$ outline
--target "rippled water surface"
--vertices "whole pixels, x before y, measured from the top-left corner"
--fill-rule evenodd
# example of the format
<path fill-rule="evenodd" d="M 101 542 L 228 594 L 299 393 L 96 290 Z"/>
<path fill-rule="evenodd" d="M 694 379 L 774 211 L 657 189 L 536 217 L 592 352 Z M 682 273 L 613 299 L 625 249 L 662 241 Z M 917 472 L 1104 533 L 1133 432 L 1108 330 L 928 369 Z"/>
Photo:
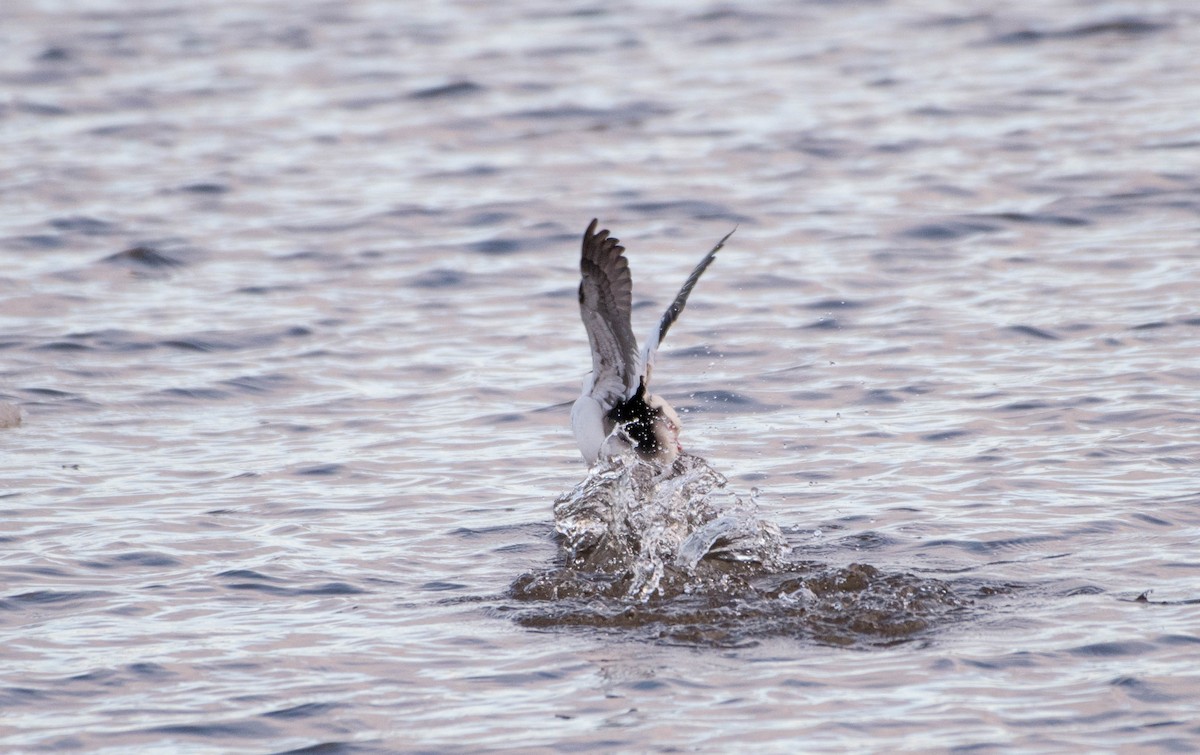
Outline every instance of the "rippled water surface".
<path fill-rule="evenodd" d="M 675 3 L 79 2 L 8 0 L 0 16 L 0 750 L 109 752 L 686 751 L 1092 750 L 1192 751 L 1200 747 L 1200 309 L 1200 14 L 1191 2 L 772 2 L 686 6 Z M 531 593 L 530 578 L 570 566 L 555 535 L 554 501 L 586 477 L 568 427 L 568 407 L 590 362 L 575 299 L 579 235 L 594 216 L 624 240 L 634 275 L 636 331 L 649 327 L 698 258 L 735 225 L 739 228 L 698 287 L 657 362 L 656 387 L 682 411 L 686 449 L 704 459 L 787 540 L 789 567 L 710 599 L 691 591 L 662 614 L 663 597 Z M 882 641 L 872 632 L 812 631 L 814 617 L 852 629 L 880 602 L 915 595 L 915 624 Z"/>

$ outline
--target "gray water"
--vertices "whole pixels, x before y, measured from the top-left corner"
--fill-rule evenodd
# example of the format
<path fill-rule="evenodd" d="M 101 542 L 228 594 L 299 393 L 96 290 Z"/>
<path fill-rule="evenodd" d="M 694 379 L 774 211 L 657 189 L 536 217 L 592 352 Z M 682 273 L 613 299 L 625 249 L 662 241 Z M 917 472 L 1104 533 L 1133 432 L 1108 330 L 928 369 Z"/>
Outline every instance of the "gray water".
<path fill-rule="evenodd" d="M 664 3 L 52 2 L 6 0 L 0 15 L 0 401 L 22 424 L 0 430 L 0 750 L 168 753 L 582 751 L 1194 750 L 1200 747 L 1200 280 L 1200 14 L 1191 2 Z M 637 332 L 645 332 L 698 258 L 735 225 L 739 228 L 697 288 L 658 361 L 655 387 L 682 411 L 685 447 L 709 462 L 787 538 L 791 560 L 814 570 L 771 588 L 782 594 L 818 573 L 885 576 L 897 585 L 943 585 L 958 607 L 892 642 L 757 627 L 723 603 L 721 636 L 676 632 L 661 614 L 632 626 L 521 599 L 520 580 L 562 564 L 552 504 L 586 477 L 568 427 L 568 406 L 590 361 L 575 302 L 579 236 L 594 216 L 625 242 L 634 276 Z"/>

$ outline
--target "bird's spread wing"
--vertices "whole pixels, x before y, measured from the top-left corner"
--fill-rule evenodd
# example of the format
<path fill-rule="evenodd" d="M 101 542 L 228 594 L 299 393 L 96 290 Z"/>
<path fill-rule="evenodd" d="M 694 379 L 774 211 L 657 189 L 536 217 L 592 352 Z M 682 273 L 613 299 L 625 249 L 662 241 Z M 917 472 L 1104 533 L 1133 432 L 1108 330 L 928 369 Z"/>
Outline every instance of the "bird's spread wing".
<path fill-rule="evenodd" d="M 598 221 L 594 219 L 585 232 L 582 245 L 581 267 L 582 279 L 579 290 L 581 315 L 591 347 L 593 374 L 591 395 L 607 410 L 636 390 L 639 374 L 637 367 L 637 344 L 631 328 L 632 284 L 630 271 L 618 239 L 610 237 L 607 230 L 595 231 Z"/>
<path fill-rule="evenodd" d="M 648 384 L 657 350 L 671 326 L 679 317 L 691 292 L 704 272 L 714 260 L 717 253 L 737 228 L 724 236 L 692 271 L 674 300 L 664 313 L 656 329 L 647 340 L 640 355 L 639 362 L 641 366 L 639 374 L 643 381 Z"/>

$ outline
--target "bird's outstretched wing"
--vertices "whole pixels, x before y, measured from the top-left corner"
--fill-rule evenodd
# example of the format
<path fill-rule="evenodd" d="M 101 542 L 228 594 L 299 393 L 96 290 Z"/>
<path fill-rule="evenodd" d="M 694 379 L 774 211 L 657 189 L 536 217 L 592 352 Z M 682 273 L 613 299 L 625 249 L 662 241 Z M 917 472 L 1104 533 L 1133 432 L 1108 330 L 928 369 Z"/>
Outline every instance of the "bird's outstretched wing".
<path fill-rule="evenodd" d="M 583 237 L 581 261 L 582 280 L 579 289 L 580 309 L 592 352 L 592 387 L 590 394 L 606 411 L 636 390 L 639 377 L 637 344 L 631 328 L 632 284 L 629 268 L 618 239 L 610 237 L 607 229 L 596 232 L 597 220 L 593 219 Z"/>
<path fill-rule="evenodd" d="M 674 300 L 664 313 L 656 329 L 646 341 L 639 358 L 640 369 L 638 370 L 639 376 L 644 383 L 648 384 L 657 350 L 671 326 L 679 317 L 691 292 L 704 272 L 714 260 L 717 253 L 736 230 L 736 228 L 722 238 L 691 272 Z"/>

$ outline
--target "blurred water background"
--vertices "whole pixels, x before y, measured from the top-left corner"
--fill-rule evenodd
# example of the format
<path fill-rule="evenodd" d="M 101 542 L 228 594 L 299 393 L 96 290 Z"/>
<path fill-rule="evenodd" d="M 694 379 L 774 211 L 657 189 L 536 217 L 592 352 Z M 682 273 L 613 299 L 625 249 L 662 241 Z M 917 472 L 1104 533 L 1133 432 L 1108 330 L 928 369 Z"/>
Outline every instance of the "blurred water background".
<path fill-rule="evenodd" d="M 0 400 L 7 407 L 0 435 L 0 750 L 170 753 L 578 751 L 1193 751 L 1200 746 L 1200 102 L 1200 12 L 1191 1 L 677 2 L 155 2 L 6 0 L 0 16 Z M 739 228 L 697 289 L 657 363 L 656 388 L 684 412 L 684 441 L 781 527 L 797 557 L 945 582 L 970 599 L 963 615 L 898 644 L 837 646 L 785 632 L 705 644 L 643 629 L 524 626 L 508 587 L 556 559 L 551 504 L 585 476 L 566 416 L 590 361 L 575 302 L 579 235 L 595 216 L 628 246 L 641 334 L 702 254 L 735 225 Z"/>

